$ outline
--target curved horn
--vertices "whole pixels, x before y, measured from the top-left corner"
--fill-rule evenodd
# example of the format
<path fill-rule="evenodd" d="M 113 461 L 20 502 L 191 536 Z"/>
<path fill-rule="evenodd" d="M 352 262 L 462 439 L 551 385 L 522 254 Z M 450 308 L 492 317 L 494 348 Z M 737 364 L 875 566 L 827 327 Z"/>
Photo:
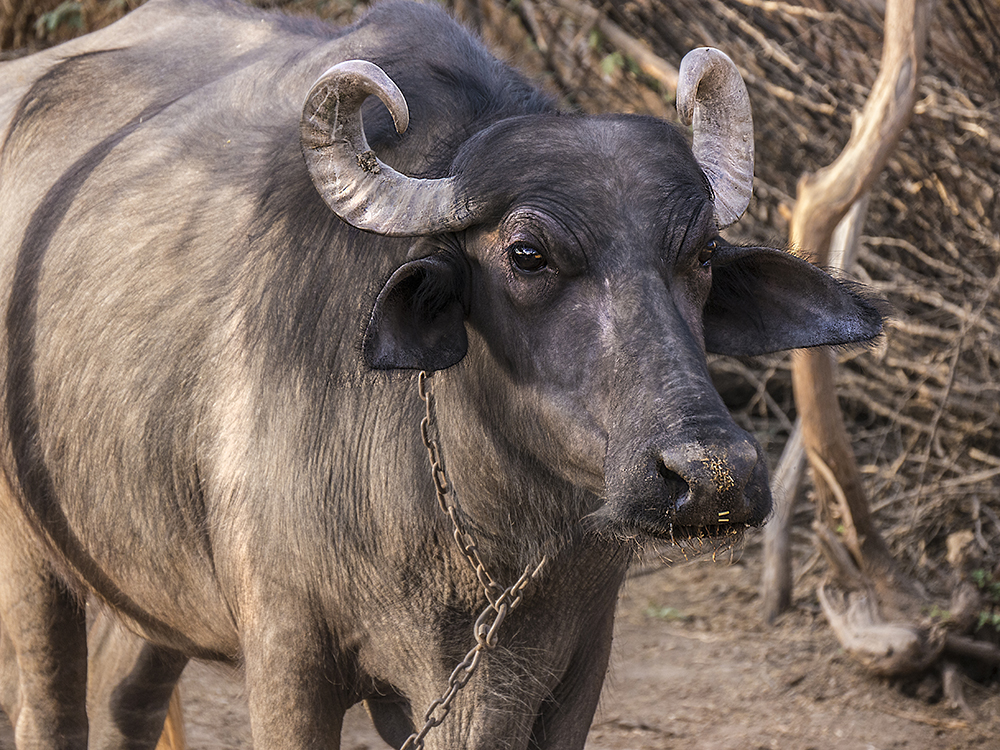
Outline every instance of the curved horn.
<path fill-rule="evenodd" d="M 391 236 L 414 236 L 464 228 L 474 221 L 470 203 L 456 195 L 455 178 L 421 179 L 408 177 L 381 162 L 370 149 L 364 133 L 360 108 L 369 95 L 377 95 L 387 107 L 400 134 L 408 127 L 408 109 L 402 92 L 380 67 L 364 60 L 351 60 L 333 66 L 318 79 L 306 98 L 300 123 L 302 149 L 313 183 L 330 208 L 346 222 L 360 229 Z"/>
<path fill-rule="evenodd" d="M 719 50 L 705 47 L 690 51 L 681 61 L 676 99 L 677 110 L 684 124 L 693 126 L 693 153 L 708 178 L 715 196 L 716 219 L 721 229 L 738 220 L 748 206 L 752 190 L 754 155 L 753 127 L 749 97 L 740 73 L 730 58 Z"/>

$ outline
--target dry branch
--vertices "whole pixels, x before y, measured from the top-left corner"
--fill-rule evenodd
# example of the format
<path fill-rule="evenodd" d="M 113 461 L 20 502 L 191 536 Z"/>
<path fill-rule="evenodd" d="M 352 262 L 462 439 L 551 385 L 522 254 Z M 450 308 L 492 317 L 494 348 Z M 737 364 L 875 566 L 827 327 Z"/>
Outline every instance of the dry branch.
<path fill-rule="evenodd" d="M 799 484 L 802 479 L 806 450 L 800 418 L 784 449 L 772 482 L 772 493 L 775 510 L 765 532 L 763 569 L 761 586 L 764 619 L 768 622 L 774 622 L 775 618 L 790 605 L 792 596 L 790 532 L 791 508 Z M 854 203 L 832 235 L 829 267 L 842 271 L 853 264 L 868 202 L 866 196 Z M 822 459 L 814 455 L 813 464 L 822 463 Z"/>
<path fill-rule="evenodd" d="M 925 670 L 939 658 L 944 646 L 944 640 L 905 622 L 886 622 L 879 613 L 874 593 L 851 592 L 845 595 L 824 584 L 817 592 L 824 614 L 839 642 L 847 652 L 873 674 L 884 676 L 911 675 Z"/>
<path fill-rule="evenodd" d="M 554 0 L 557 5 L 573 14 L 586 19 L 596 27 L 609 43 L 623 54 L 633 59 L 643 73 L 659 83 L 667 91 L 675 93 L 678 79 L 678 70 L 653 52 L 649 48 L 643 41 L 630 35 L 592 6 L 577 0 Z"/>
<path fill-rule="evenodd" d="M 820 265 L 828 263 L 833 232 L 855 202 L 867 195 L 911 117 L 930 12 L 923 0 L 890 0 L 886 6 L 883 52 L 880 72 L 860 116 L 856 119 L 850 140 L 834 164 L 801 178 L 790 231 L 793 248 Z M 844 496 L 843 509 L 858 537 L 859 563 L 882 576 L 896 577 L 894 562 L 886 544 L 871 520 L 870 510 L 836 396 L 832 357 L 825 350 L 797 352 L 792 367 L 794 395 L 802 418 L 805 444 L 815 473 L 822 464 L 831 469 Z M 831 518 L 833 487 L 825 476 L 815 478 L 821 506 L 821 517 Z"/>
<path fill-rule="evenodd" d="M 812 174 L 807 174 L 800 178 L 790 237 L 792 246 L 815 262 L 826 265 L 833 231 L 857 200 L 867 193 L 882 170 L 912 115 L 929 18 L 929 9 L 925 0 L 887 0 L 885 17 L 883 52 L 879 75 L 860 115 L 855 121 L 850 140 L 834 163 Z"/>
<path fill-rule="evenodd" d="M 945 647 L 945 634 L 938 629 L 915 624 L 910 620 L 886 621 L 879 605 L 880 598 L 871 581 L 856 564 L 853 551 L 849 552 L 838 538 L 824 525 L 817 522 L 814 526 L 818 543 L 829 564 L 837 585 L 821 584 L 817 593 L 824 614 L 842 647 L 872 673 L 885 676 L 913 674 L 924 670 L 939 658 Z"/>

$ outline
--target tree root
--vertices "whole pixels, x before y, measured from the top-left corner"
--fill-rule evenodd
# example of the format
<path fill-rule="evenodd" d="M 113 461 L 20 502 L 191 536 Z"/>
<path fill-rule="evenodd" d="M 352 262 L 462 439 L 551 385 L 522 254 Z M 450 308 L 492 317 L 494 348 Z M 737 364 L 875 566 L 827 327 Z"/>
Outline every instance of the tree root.
<path fill-rule="evenodd" d="M 831 579 L 818 586 L 817 593 L 823 611 L 838 640 L 847 652 L 873 674 L 884 676 L 908 675 L 924 671 L 940 657 L 945 645 L 945 633 L 938 628 L 899 620 L 888 621 L 882 614 L 875 584 L 855 563 L 849 552 L 835 535 L 821 523 L 814 524 L 818 542 L 831 568 Z"/>
<path fill-rule="evenodd" d="M 939 658 L 944 648 L 945 640 L 942 633 L 912 624 L 900 622 L 886 622 L 882 617 L 873 592 L 841 592 L 829 584 L 823 584 L 817 591 L 822 609 L 838 640 L 848 653 L 872 673 L 881 676 L 894 676 L 914 674 L 925 670 Z"/>
<path fill-rule="evenodd" d="M 955 586 L 950 603 L 943 607 L 931 607 L 927 598 L 911 594 L 906 599 L 899 596 L 898 580 L 890 589 L 895 593 L 888 605 L 878 593 L 887 589 L 859 567 L 852 555 L 838 537 L 823 524 L 817 522 L 814 526 L 817 543 L 831 568 L 828 579 L 818 587 L 817 593 L 822 610 L 842 647 L 870 673 L 885 677 L 903 677 L 915 675 L 936 666 L 940 668 L 943 690 L 947 700 L 967 718 L 974 719 L 975 714 L 964 697 L 963 664 L 1000 668 L 1000 647 L 991 642 L 971 636 L 977 627 L 977 616 L 986 604 L 979 591 L 965 580 Z M 888 617 L 883 613 L 887 610 L 893 613 Z"/>

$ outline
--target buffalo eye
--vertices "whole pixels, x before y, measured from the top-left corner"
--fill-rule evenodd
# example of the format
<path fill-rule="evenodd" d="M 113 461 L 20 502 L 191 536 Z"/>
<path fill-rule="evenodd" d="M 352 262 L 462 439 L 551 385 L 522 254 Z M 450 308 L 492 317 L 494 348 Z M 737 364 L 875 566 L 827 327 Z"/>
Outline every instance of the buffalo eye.
<path fill-rule="evenodd" d="M 698 257 L 698 261 L 701 266 L 706 267 L 710 264 L 711 259 L 715 251 L 719 248 L 720 244 L 717 239 L 712 239 L 707 242 L 700 252 Z"/>
<path fill-rule="evenodd" d="M 519 272 L 526 274 L 532 274 L 540 272 L 547 267 L 547 259 L 540 251 L 530 245 L 522 244 L 516 244 L 509 247 L 508 254 L 513 268 Z"/>

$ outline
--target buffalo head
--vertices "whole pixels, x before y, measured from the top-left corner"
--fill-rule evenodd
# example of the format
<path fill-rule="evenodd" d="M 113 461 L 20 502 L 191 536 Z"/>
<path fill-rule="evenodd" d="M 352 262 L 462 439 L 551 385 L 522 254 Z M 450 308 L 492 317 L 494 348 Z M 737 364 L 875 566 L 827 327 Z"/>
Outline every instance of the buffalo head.
<path fill-rule="evenodd" d="M 378 296 L 364 341 L 364 356 L 373 368 L 445 369 L 464 360 L 456 393 L 468 422 L 464 464 L 480 464 L 487 497 L 517 496 L 503 476 L 513 462 L 583 492 L 579 511 L 622 534 L 671 538 L 724 532 L 762 523 L 771 509 L 766 464 L 759 443 L 735 424 L 710 380 L 705 352 L 748 356 L 790 348 L 866 341 L 880 334 L 882 316 L 852 290 L 801 259 L 774 248 L 733 246 L 718 234 L 742 214 L 750 200 L 753 164 L 752 126 L 746 89 L 732 62 L 717 50 L 701 49 L 684 58 L 677 100 L 682 117 L 694 127 L 692 147 L 672 125 L 649 117 L 546 114 L 504 118 L 472 135 L 457 149 L 448 176 L 438 179 L 411 179 L 383 163 L 368 147 L 359 110 L 369 93 L 382 98 L 401 133 L 407 126 L 407 106 L 398 88 L 379 68 L 362 60 L 341 64 L 324 74 L 309 94 L 302 121 L 303 148 L 313 181 L 326 202 L 342 219 L 359 228 L 381 234 L 416 237 L 410 260 L 397 269 Z"/>

